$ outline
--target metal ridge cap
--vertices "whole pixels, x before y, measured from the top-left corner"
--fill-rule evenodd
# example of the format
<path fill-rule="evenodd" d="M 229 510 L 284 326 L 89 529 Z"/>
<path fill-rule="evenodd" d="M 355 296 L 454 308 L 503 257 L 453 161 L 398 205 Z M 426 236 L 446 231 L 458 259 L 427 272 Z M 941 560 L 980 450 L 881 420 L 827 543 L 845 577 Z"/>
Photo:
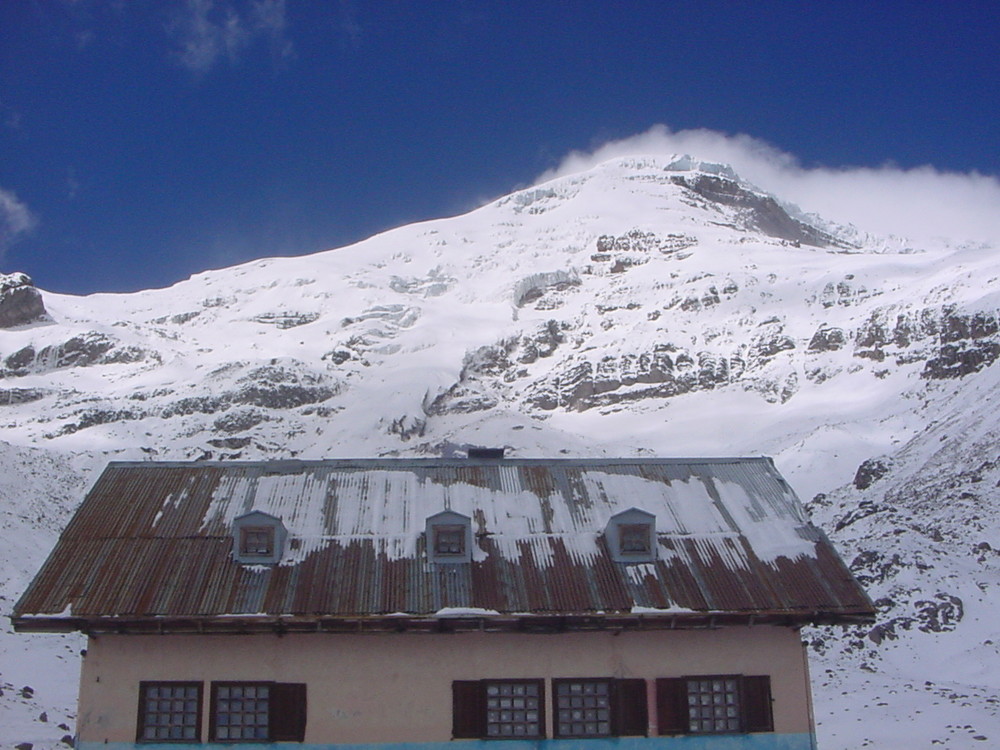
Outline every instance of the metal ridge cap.
<path fill-rule="evenodd" d="M 282 466 L 301 468 L 319 467 L 364 468 L 384 466 L 475 466 L 532 465 L 591 466 L 646 465 L 692 465 L 773 462 L 768 455 L 748 456 L 670 457 L 617 457 L 613 458 L 591 457 L 515 457 L 493 458 L 435 457 L 373 457 L 306 459 L 280 459 L 216 461 L 110 461 L 106 468 L 133 468 L 137 467 L 160 468 L 274 468 Z"/>

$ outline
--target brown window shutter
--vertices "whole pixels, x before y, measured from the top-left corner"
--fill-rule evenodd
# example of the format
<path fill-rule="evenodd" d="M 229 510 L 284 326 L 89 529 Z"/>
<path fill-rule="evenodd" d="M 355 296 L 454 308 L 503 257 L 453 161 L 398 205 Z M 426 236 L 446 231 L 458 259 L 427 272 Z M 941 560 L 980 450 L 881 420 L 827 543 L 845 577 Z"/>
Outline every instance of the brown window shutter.
<path fill-rule="evenodd" d="M 773 724 L 772 703 L 770 685 L 770 676 L 764 676 L 744 676 L 742 680 L 742 691 L 744 727 L 745 732 L 773 732 Z"/>
<path fill-rule="evenodd" d="M 482 684 L 478 681 L 453 681 L 452 685 L 453 699 L 453 739 L 477 739 L 485 736 L 485 713 Z"/>
<path fill-rule="evenodd" d="M 686 733 L 688 728 L 687 713 L 687 680 L 683 678 L 657 678 L 656 683 L 656 696 L 658 731 L 660 735 L 682 734 Z"/>
<path fill-rule="evenodd" d="M 284 741 L 303 742 L 305 738 L 306 716 L 307 712 L 306 691 L 306 685 L 299 683 L 275 683 L 271 686 L 270 703 L 270 740 L 275 741 Z"/>
<path fill-rule="evenodd" d="M 617 679 L 613 681 L 614 689 L 614 734 L 618 736 L 648 736 L 648 716 L 646 692 L 646 681 L 642 679 Z"/>
<path fill-rule="evenodd" d="M 217 727 L 216 715 L 218 684 L 212 681 L 210 689 L 209 716 L 209 742 L 214 741 L 216 736 L 216 725 Z"/>

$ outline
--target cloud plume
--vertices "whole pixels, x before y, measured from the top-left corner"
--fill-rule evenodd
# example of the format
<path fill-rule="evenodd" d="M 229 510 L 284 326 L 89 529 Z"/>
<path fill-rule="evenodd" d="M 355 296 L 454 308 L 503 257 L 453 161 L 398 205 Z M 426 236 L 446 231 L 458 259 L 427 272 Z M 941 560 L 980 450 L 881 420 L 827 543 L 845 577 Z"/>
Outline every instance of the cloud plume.
<path fill-rule="evenodd" d="M 19 236 L 29 232 L 37 225 L 37 219 L 23 202 L 19 199 L 15 193 L 0 187 L 0 260 L 3 260 L 5 253 L 10 246 Z"/>
<path fill-rule="evenodd" d="M 169 28 L 169 32 L 176 45 L 176 56 L 181 65 L 197 75 L 205 74 L 219 62 L 238 63 L 244 53 L 259 39 L 269 42 L 273 58 L 280 60 L 292 55 L 292 45 L 286 34 L 286 17 L 285 0 L 253 0 L 241 9 L 236 4 L 211 0 L 187 0 Z"/>
<path fill-rule="evenodd" d="M 929 241 L 939 237 L 1000 243 L 1000 180 L 996 176 L 942 171 L 930 165 L 909 169 L 888 165 L 877 167 L 803 167 L 796 157 L 763 141 L 744 134 L 731 135 L 706 129 L 674 131 L 661 124 L 633 137 L 601 144 L 589 152 L 572 152 L 558 166 L 540 176 L 538 182 L 584 170 L 608 160 L 624 156 L 686 154 L 702 161 L 729 163 L 742 178 L 802 209 L 839 223 L 848 223 L 873 234 L 902 236 L 917 241 Z"/>

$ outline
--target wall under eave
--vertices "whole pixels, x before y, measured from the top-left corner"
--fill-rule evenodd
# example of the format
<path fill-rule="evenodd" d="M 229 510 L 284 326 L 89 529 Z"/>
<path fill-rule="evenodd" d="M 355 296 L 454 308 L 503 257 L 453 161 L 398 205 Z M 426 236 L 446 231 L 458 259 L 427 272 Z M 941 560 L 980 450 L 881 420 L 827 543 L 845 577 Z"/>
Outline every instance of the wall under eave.
<path fill-rule="evenodd" d="M 623 750 L 636 741 L 644 748 L 665 747 L 701 748 L 706 747 L 798 750 L 812 747 L 813 739 L 809 716 L 807 665 L 797 630 L 789 628 L 759 626 L 696 630 L 673 630 L 539 634 L 491 633 L 347 635 L 343 634 L 239 635 L 103 635 L 91 638 L 82 671 L 78 731 L 80 750 L 122 750 L 135 744 L 139 682 L 144 681 L 204 681 L 202 740 L 207 740 L 209 686 L 212 681 L 269 681 L 306 683 L 309 691 L 305 746 L 431 745 L 452 744 L 452 681 L 491 678 L 615 677 L 648 679 L 708 674 L 771 675 L 775 733 L 718 737 L 657 738 L 653 686 L 650 682 L 650 739 L 550 740 L 540 743 L 558 750 L 573 747 L 601 750 L 605 744 Z M 547 684 L 547 736 L 552 737 L 551 684 Z M 468 750 L 476 741 L 462 740 Z M 261 743 L 246 746 L 261 750 Z"/>

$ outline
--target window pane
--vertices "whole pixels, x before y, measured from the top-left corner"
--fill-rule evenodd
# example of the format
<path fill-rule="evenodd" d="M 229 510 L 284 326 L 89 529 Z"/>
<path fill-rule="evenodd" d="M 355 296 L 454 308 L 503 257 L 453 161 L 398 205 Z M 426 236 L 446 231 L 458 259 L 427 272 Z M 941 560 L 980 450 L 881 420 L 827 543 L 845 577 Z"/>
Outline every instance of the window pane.
<path fill-rule="evenodd" d="M 727 733 L 740 731 L 740 709 L 738 680 L 733 678 L 714 678 L 687 680 L 690 731 L 697 733 Z"/>
<path fill-rule="evenodd" d="M 270 739 L 269 712 L 269 687 L 266 685 L 252 684 L 217 686 L 215 693 L 215 740 L 261 739 Z"/>
<path fill-rule="evenodd" d="M 611 735 L 610 708 L 608 697 L 611 683 L 607 680 L 562 680 L 557 683 L 555 703 L 556 713 L 556 737 L 598 737 Z"/>
<path fill-rule="evenodd" d="M 241 554 L 248 555 L 258 555 L 265 556 L 273 554 L 274 548 L 274 528 L 269 526 L 264 527 L 243 527 L 241 530 Z"/>
<path fill-rule="evenodd" d="M 170 684 L 160 683 L 158 684 L 140 684 L 140 705 L 143 709 L 138 730 L 139 741 L 182 741 L 187 737 L 197 737 L 200 683 Z M 192 696 L 190 700 L 183 699 L 188 695 Z"/>
<path fill-rule="evenodd" d="M 434 544 L 434 550 L 436 554 L 443 555 L 463 555 L 465 552 L 465 546 L 466 530 L 464 526 L 452 525 L 433 526 Z"/>
<path fill-rule="evenodd" d="M 532 682 L 496 682 L 486 684 L 486 735 L 490 737 L 538 737 L 540 732 L 538 722 L 541 705 L 539 686 Z"/>

